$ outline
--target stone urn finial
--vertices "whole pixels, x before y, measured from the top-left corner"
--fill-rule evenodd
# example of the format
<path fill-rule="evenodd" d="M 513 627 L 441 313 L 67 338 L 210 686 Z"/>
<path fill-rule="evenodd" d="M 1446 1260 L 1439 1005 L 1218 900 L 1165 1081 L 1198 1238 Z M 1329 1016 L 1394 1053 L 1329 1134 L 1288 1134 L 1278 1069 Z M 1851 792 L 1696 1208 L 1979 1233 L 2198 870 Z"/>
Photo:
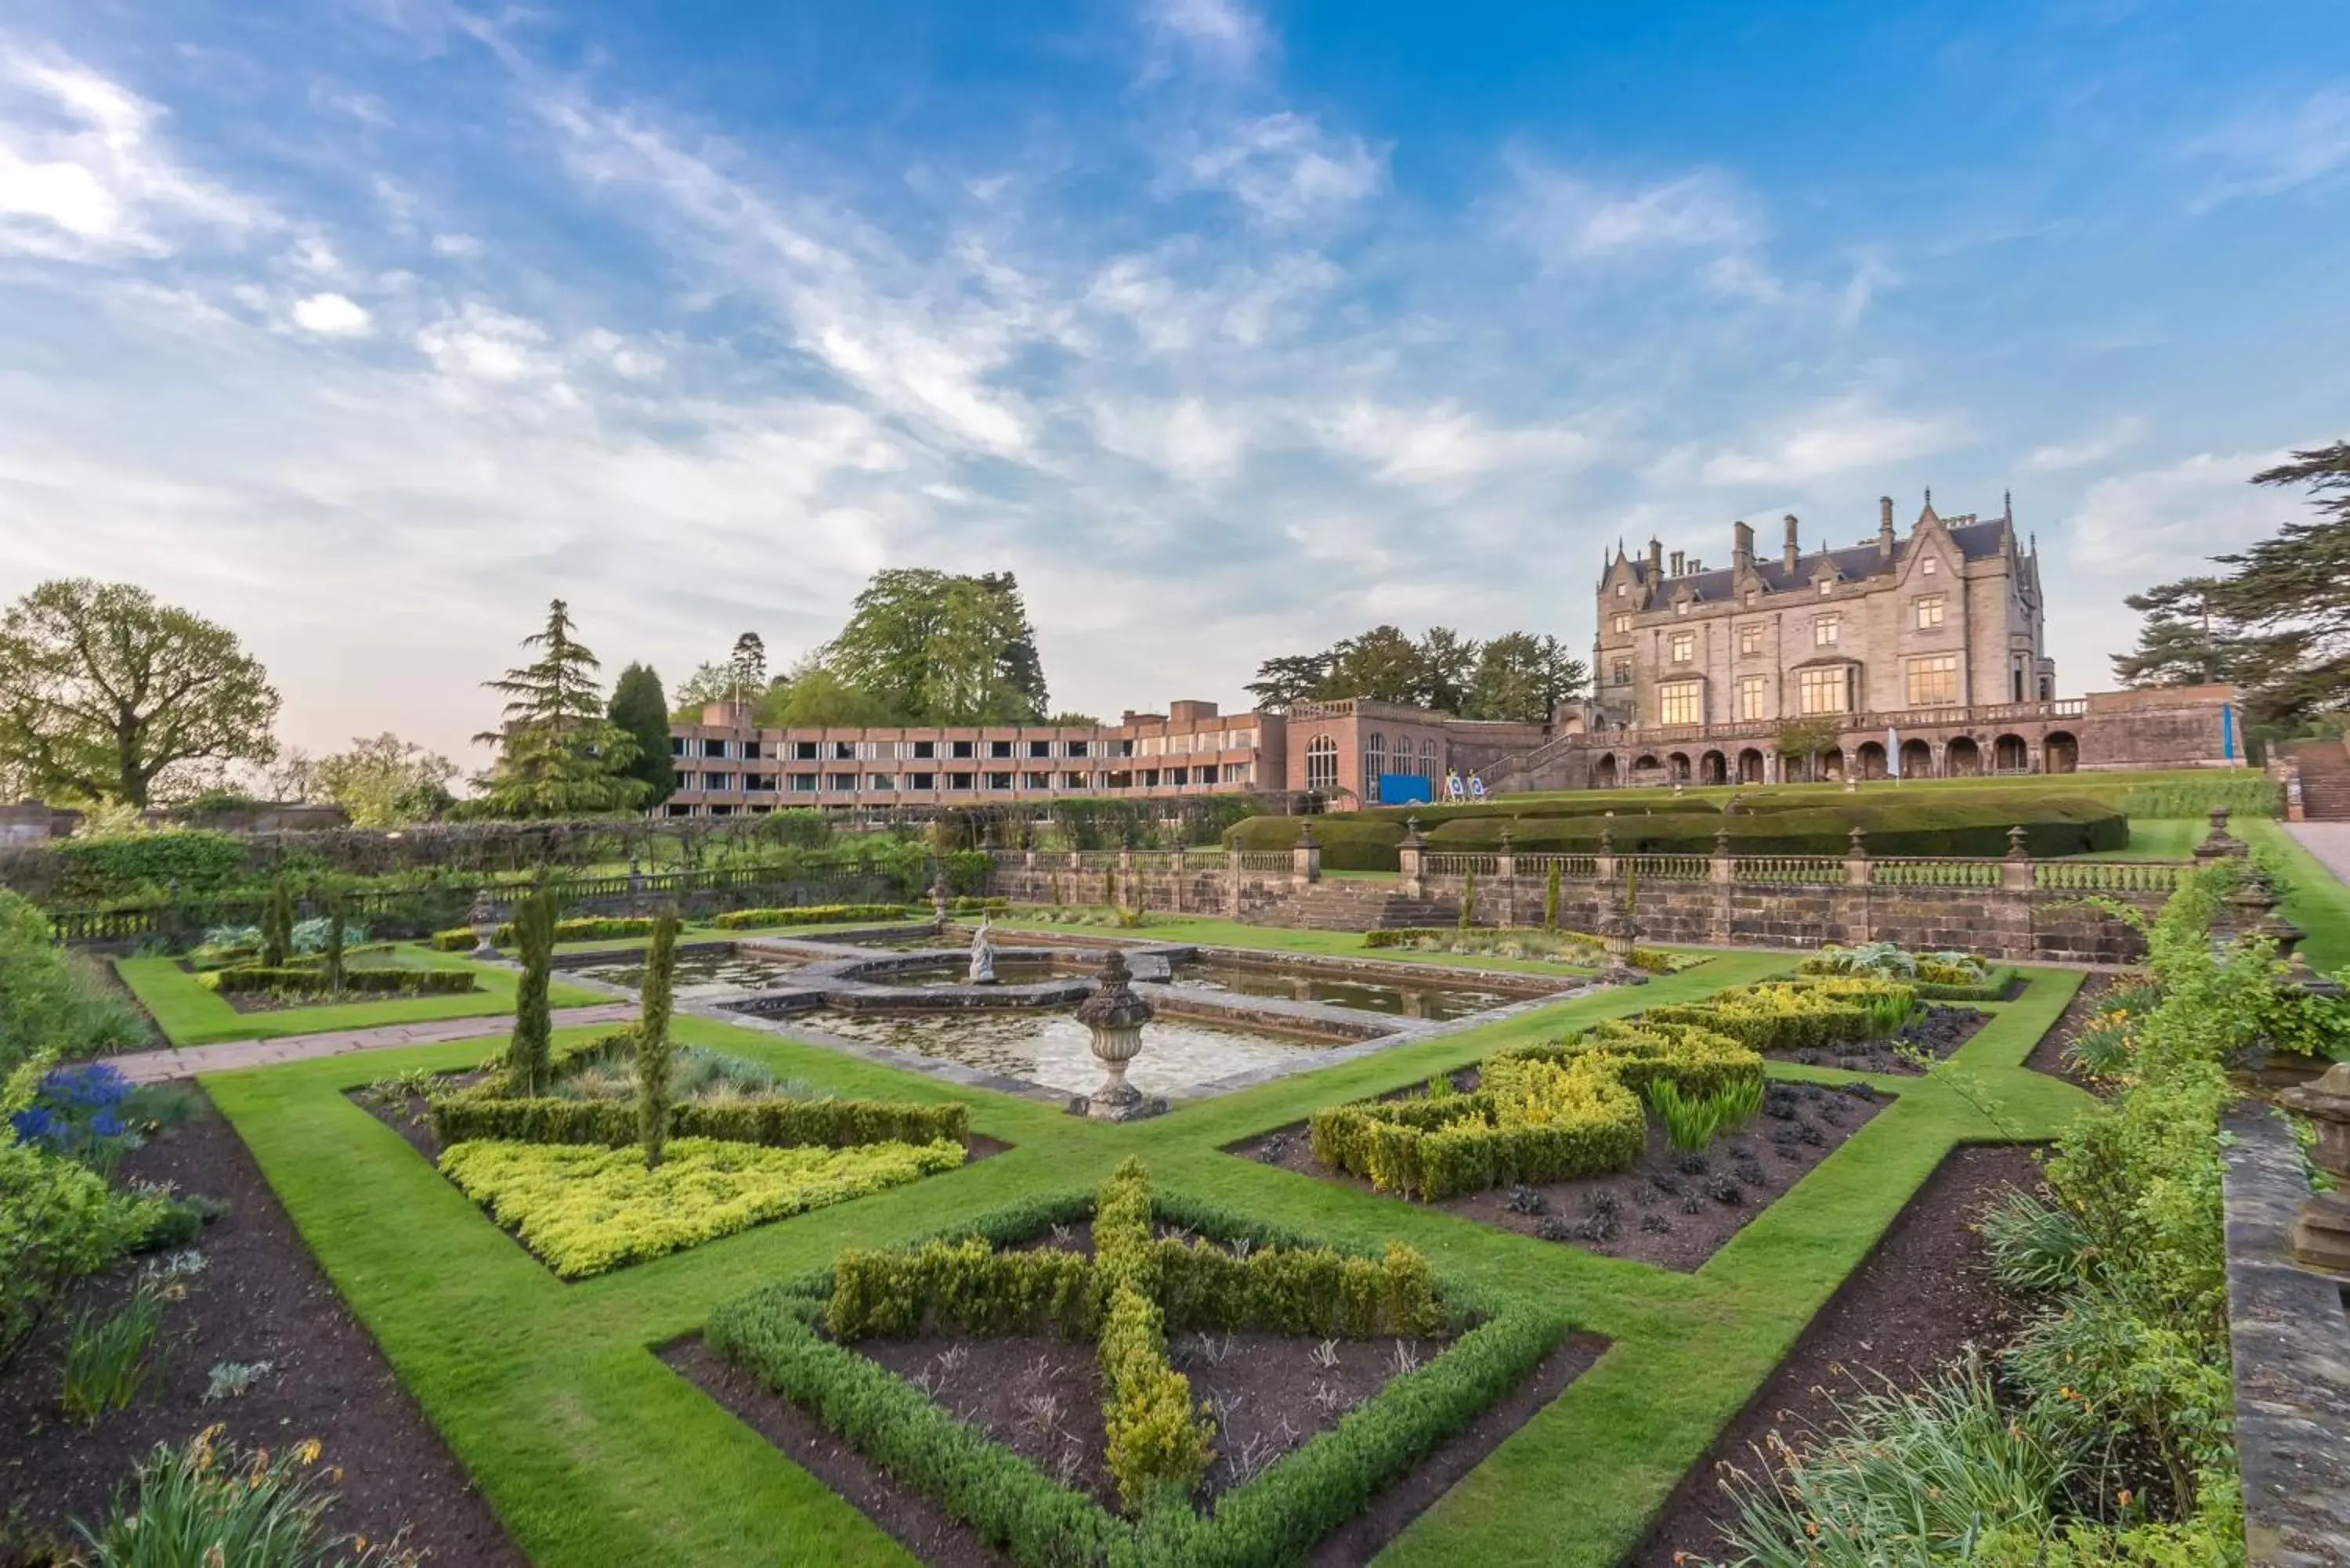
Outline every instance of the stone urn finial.
<path fill-rule="evenodd" d="M 2007 832 L 2008 846 L 2005 857 L 2012 860 L 2022 860 L 2030 858 L 2025 827 L 2020 824 L 2012 826 Z"/>
<path fill-rule="evenodd" d="M 2224 859 L 2242 857 L 2248 855 L 2248 846 L 2229 832 L 2230 810 L 2226 805 L 2214 805 L 2208 813 L 2210 826 L 2206 838 L 2195 846 L 2191 854 L 2198 862 L 2209 864 Z"/>
<path fill-rule="evenodd" d="M 1401 842 L 1402 846 L 1417 848 L 1425 847 L 1426 840 L 1422 835 L 1419 818 L 1415 815 L 1407 816 L 1405 836 Z"/>
<path fill-rule="evenodd" d="M 1856 859 L 1866 858 L 1868 855 L 1864 829 L 1856 825 L 1848 831 L 1848 857 Z"/>
<path fill-rule="evenodd" d="M 2318 1134 L 2311 1162 L 2334 1179 L 2332 1191 L 2313 1195 L 2301 1205 L 2289 1241 L 2294 1262 L 2337 1277 L 2350 1278 L 2350 1063 L 2336 1063 L 2315 1081 L 2282 1091 L 2277 1098 L 2287 1107 L 2312 1118 Z"/>
<path fill-rule="evenodd" d="M 1105 959 L 1097 989 L 1076 1008 L 1075 1015 L 1091 1033 L 1090 1049 L 1107 1071 L 1103 1085 L 1088 1098 L 1085 1114 L 1095 1119 L 1123 1121 L 1147 1113 L 1145 1097 L 1125 1078 L 1128 1064 L 1141 1051 L 1141 1028 L 1155 1016 L 1151 1002 L 1130 989 L 1130 973 L 1123 951 L 1113 948 Z"/>
<path fill-rule="evenodd" d="M 477 960 L 494 960 L 499 956 L 494 942 L 497 920 L 495 909 L 486 888 L 478 888 L 467 916 L 466 922 L 476 937 L 476 946 L 470 956 Z"/>

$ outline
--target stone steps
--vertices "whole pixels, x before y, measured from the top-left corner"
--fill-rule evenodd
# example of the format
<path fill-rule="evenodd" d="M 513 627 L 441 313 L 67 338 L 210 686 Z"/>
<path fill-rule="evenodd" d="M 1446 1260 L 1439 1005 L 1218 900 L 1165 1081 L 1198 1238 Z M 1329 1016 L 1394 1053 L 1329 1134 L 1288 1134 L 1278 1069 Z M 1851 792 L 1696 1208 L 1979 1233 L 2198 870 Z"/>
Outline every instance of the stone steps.
<path fill-rule="evenodd" d="M 1458 905 L 1451 900 L 1413 898 L 1390 886 L 1347 879 L 1328 879 L 1253 912 L 1249 923 L 1337 931 L 1360 931 L 1407 927 L 1452 924 L 1458 918 Z"/>
<path fill-rule="evenodd" d="M 2304 816 L 2310 820 L 2350 820 L 2350 753 L 2340 742 L 2307 742 L 2290 751 L 2299 769 Z"/>

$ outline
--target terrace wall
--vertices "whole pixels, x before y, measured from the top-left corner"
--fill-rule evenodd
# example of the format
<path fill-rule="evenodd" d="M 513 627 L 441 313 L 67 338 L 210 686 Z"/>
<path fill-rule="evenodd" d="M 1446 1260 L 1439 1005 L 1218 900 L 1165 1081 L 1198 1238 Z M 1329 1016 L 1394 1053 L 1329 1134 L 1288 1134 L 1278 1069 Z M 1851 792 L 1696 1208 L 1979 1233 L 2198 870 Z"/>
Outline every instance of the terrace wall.
<path fill-rule="evenodd" d="M 1794 857 L 1435 855 L 1407 848 L 1407 874 L 1391 882 L 1320 877 L 1317 851 L 1063 854 L 997 852 L 989 890 L 1019 903 L 1107 903 L 1169 912 L 1207 913 L 1266 923 L 1316 924 L 1315 913 L 1342 913 L 1360 926 L 1419 923 L 1439 910 L 1456 916 L 1472 874 L 1476 879 L 1473 923 L 1485 927 L 1540 922 L 1551 865 L 1560 867 L 1559 926 L 1590 932 L 1636 888 L 1641 940 L 1697 945 L 1804 948 L 1885 940 L 1920 950 L 1958 950 L 2005 961 L 2118 964 L 2141 960 L 2145 944 L 2135 926 L 2093 898 L 2152 915 L 2176 885 L 2186 863 L 2061 860 Z"/>

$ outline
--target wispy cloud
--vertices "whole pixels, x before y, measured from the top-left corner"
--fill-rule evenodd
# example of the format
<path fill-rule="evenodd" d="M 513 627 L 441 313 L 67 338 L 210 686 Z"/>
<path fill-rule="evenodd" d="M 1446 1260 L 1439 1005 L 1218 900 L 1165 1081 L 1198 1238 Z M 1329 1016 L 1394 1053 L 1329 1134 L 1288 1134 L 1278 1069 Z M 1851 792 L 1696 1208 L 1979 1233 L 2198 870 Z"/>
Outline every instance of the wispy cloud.
<path fill-rule="evenodd" d="M 94 260 L 171 253 L 183 231 L 199 228 L 240 233 L 267 221 L 262 206 L 187 171 L 158 135 L 162 110 L 121 85 L 59 53 L 35 49 L 0 37 L 0 251 L 52 258 Z"/>
<path fill-rule="evenodd" d="M 1284 110 L 1237 127 L 1229 137 L 1191 157 L 1188 174 L 1201 185 L 1225 189 L 1260 217 L 1276 223 L 1293 223 L 1345 208 L 1376 192 L 1385 181 L 1387 152 L 1355 136 L 1327 134 L 1315 118 Z"/>
<path fill-rule="evenodd" d="M 1711 485 L 1782 484 L 1811 481 L 1852 471 L 1906 462 L 1960 445 L 1969 438 L 1965 420 L 1955 414 L 1907 414 L 1885 409 L 1854 396 L 1771 423 L 1752 444 L 1716 454 L 1704 462 L 1700 472 L 1704 482 Z"/>
<path fill-rule="evenodd" d="M 1661 250 L 1736 250 L 1759 241 L 1764 229 L 1758 203 L 1724 172 L 1706 168 L 1648 185 L 1612 183 L 1547 165 L 1521 151 L 1512 159 L 1514 190 L 1501 209 L 1503 230 L 1551 266 L 1619 259 Z"/>
<path fill-rule="evenodd" d="M 2233 199 L 2277 195 L 2325 178 L 2350 165 L 2350 83 L 2335 82 L 2316 89 L 2295 102 L 2261 104 L 2187 145 L 2188 156 L 2211 169 L 2209 182 L 2195 199 L 2199 207 L 2210 207 Z"/>
<path fill-rule="evenodd" d="M 2121 416 L 2075 440 L 2040 446 L 2028 452 L 2021 465 L 2025 472 L 2055 472 L 2092 466 L 2108 460 L 2138 442 L 2146 431 L 2146 422 L 2140 416 Z"/>
<path fill-rule="evenodd" d="M 1272 31 L 1260 13 L 1243 0 L 1146 0 L 1139 12 L 1142 25 L 1156 47 L 1158 67 L 1164 69 L 1170 54 L 1225 73 L 1243 73 L 1255 67 L 1273 46 Z"/>

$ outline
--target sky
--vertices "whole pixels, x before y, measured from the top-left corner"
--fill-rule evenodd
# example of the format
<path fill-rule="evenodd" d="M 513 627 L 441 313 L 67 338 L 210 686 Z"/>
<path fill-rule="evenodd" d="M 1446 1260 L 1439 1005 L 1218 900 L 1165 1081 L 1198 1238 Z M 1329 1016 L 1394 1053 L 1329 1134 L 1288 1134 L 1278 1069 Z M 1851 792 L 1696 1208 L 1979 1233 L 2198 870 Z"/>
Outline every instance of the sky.
<path fill-rule="evenodd" d="M 389 728 L 478 767 L 496 676 L 559 595 L 610 673 L 642 659 L 673 682 L 755 629 L 780 668 L 837 630 L 862 581 L 884 565 L 1018 574 L 1057 707 L 1112 715 L 1187 696 L 1240 704 L 1258 662 L 1382 623 L 1592 638 L 1594 580 L 1618 539 L 1726 562 L 1734 519 L 1773 545 L 1792 511 L 1808 545 L 1871 536 L 1883 493 L 1906 528 L 1929 487 L 1941 513 L 2013 511 L 2040 550 L 2061 692 L 2102 689 L 2134 626 L 2121 597 L 2273 530 L 2300 503 L 2244 481 L 2283 452 L 2350 435 L 2350 64 L 2332 7 L 2311 4 L 1409 4 L 1218 0 L 463 5 L 443 0 L 5 0 L 0 17 L 0 598 L 59 575 L 133 581 L 236 629 L 284 691 L 283 738 L 316 753 Z"/>

